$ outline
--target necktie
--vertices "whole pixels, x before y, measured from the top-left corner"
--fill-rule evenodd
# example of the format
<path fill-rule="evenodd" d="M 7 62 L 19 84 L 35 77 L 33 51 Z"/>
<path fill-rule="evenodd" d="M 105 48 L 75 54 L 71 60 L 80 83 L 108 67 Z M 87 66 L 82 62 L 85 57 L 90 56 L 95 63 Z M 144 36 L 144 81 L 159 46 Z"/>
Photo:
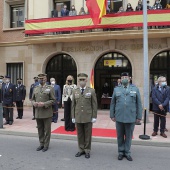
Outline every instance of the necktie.
<path fill-rule="evenodd" d="M 81 94 L 83 94 L 84 90 L 85 89 L 81 89 Z"/>
<path fill-rule="evenodd" d="M 7 90 L 8 86 L 8 82 L 5 87 Z"/>

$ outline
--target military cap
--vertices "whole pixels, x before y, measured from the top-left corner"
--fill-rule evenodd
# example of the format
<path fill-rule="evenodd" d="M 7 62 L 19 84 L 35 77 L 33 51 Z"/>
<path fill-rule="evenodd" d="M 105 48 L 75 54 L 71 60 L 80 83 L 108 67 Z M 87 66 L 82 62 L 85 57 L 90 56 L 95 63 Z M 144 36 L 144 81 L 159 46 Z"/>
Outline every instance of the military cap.
<path fill-rule="evenodd" d="M 47 74 L 41 73 L 38 75 L 38 78 L 44 78 L 42 77 L 47 76 Z"/>
<path fill-rule="evenodd" d="M 79 73 L 77 77 L 79 78 L 77 79 L 85 79 L 89 76 L 87 74 L 83 73 Z"/>
<path fill-rule="evenodd" d="M 11 76 L 7 75 L 6 74 L 5 78 L 11 78 Z"/>
<path fill-rule="evenodd" d="M 127 72 L 123 72 L 122 74 L 121 72 L 121 77 L 124 76 L 129 76 L 129 73 Z"/>
<path fill-rule="evenodd" d="M 33 79 L 38 79 L 38 77 L 34 77 Z"/>
<path fill-rule="evenodd" d="M 17 78 L 17 80 L 22 80 L 22 78 Z"/>
<path fill-rule="evenodd" d="M 5 77 L 1 75 L 0 74 L 0 79 L 3 79 Z"/>

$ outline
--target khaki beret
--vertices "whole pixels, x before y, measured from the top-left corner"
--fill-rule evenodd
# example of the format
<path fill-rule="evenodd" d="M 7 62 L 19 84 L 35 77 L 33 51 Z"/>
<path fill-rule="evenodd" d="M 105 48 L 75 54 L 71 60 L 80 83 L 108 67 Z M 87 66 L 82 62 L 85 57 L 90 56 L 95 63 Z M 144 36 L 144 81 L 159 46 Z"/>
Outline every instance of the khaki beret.
<path fill-rule="evenodd" d="M 39 75 L 38 73 L 38 78 L 42 78 L 46 76 L 47 76 L 47 74 L 41 73 Z"/>

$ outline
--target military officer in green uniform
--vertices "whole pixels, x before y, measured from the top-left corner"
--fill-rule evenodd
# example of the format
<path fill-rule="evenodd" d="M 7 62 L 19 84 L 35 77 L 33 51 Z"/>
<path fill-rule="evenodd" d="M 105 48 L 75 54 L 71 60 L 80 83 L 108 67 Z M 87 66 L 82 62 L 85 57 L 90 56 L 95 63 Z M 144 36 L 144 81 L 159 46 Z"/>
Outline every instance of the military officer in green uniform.
<path fill-rule="evenodd" d="M 112 121 L 116 122 L 117 137 L 118 147 L 118 151 L 119 155 L 118 156 L 118 160 L 122 160 L 124 156 L 125 158 L 126 156 L 127 160 L 132 161 L 131 153 L 130 151 L 132 138 L 135 125 L 136 122 L 140 122 L 140 121 L 142 117 L 142 108 L 141 99 L 139 91 L 137 87 L 129 83 L 130 81 L 129 74 L 125 72 L 121 74 L 121 79 L 122 85 L 120 86 L 115 87 L 112 97 L 110 108 L 110 117 Z"/>
<path fill-rule="evenodd" d="M 37 149 L 37 151 L 38 151 L 42 150 L 43 152 L 47 151 L 49 146 L 51 133 L 51 121 L 53 114 L 52 106 L 55 102 L 55 95 L 54 88 L 49 85 L 46 84 L 46 74 L 39 74 L 38 76 L 39 82 L 40 84 L 34 88 L 33 96 L 32 97 L 32 101 L 35 108 L 35 117 L 37 124 L 40 145 Z"/>
<path fill-rule="evenodd" d="M 73 90 L 72 107 L 72 122 L 75 123 L 76 123 L 77 131 L 78 142 L 79 152 L 74 156 L 79 157 L 84 154 L 85 154 L 85 158 L 90 158 L 91 144 L 92 128 L 92 124 L 96 122 L 97 114 L 97 101 L 96 97 L 95 90 L 91 88 L 86 86 L 88 75 L 83 73 L 79 73 L 81 74 L 78 74 L 78 83 L 80 87 L 77 87 L 77 88 Z"/>

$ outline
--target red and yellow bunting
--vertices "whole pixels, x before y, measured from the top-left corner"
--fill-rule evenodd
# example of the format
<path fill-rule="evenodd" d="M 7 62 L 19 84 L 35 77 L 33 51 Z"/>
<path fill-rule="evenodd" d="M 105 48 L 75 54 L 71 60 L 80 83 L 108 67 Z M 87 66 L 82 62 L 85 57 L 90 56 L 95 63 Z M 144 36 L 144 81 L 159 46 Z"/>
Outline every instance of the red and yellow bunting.
<path fill-rule="evenodd" d="M 41 34 L 49 32 L 71 31 L 75 31 L 100 28 L 121 28 L 138 27 L 142 27 L 143 25 L 143 15 L 142 11 L 137 11 L 139 12 L 125 12 L 113 14 L 109 14 L 101 18 L 101 23 L 97 25 L 94 25 L 93 21 L 90 15 L 78 16 L 69 17 L 55 18 L 38 19 L 30 20 L 26 20 L 25 25 L 25 34 Z M 148 11 L 148 26 L 164 26 L 170 25 L 170 10 L 152 10 Z"/>

